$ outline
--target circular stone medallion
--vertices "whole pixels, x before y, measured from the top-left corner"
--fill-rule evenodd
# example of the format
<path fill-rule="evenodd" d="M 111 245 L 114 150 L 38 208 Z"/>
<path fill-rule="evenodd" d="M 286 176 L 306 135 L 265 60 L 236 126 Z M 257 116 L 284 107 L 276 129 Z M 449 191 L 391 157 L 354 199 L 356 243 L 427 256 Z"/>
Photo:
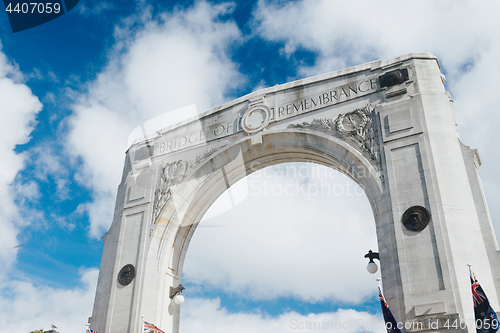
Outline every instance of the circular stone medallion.
<path fill-rule="evenodd" d="M 425 208 L 421 206 L 414 206 L 407 209 L 403 215 L 402 222 L 407 229 L 413 231 L 421 231 L 426 228 L 430 220 L 430 215 L 429 211 Z"/>
<path fill-rule="evenodd" d="M 259 105 L 253 107 L 246 111 L 241 120 L 242 127 L 244 131 L 250 134 L 258 132 L 265 128 L 269 124 L 270 120 L 270 111 L 268 107 L 264 105 Z"/>
<path fill-rule="evenodd" d="M 131 264 L 126 264 L 120 271 L 118 275 L 118 280 L 121 285 L 125 286 L 131 283 L 133 279 L 134 279 L 136 275 L 136 271 L 134 266 Z"/>

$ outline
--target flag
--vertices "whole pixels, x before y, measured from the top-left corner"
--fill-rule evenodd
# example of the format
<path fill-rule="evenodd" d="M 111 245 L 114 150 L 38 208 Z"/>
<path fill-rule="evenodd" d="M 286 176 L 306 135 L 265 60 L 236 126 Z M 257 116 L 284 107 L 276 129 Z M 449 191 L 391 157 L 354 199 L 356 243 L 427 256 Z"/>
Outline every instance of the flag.
<path fill-rule="evenodd" d="M 491 307 L 485 293 L 484 292 L 477 279 L 471 270 L 470 271 L 471 287 L 473 299 L 475 316 L 476 326 L 476 333 L 493 333 L 497 332 L 499 328 L 499 323 L 495 311 Z"/>
<path fill-rule="evenodd" d="M 91 328 L 87 328 L 86 333 L 97 333 L 95 331 L 90 329 Z"/>
<path fill-rule="evenodd" d="M 379 296 L 382 308 L 382 311 L 385 323 L 386 329 L 388 333 L 402 333 L 401 329 L 398 328 L 397 323 L 382 293 L 380 286 L 379 287 Z"/>
<path fill-rule="evenodd" d="M 161 330 L 153 324 L 148 322 L 144 321 L 144 333 L 165 333 L 165 332 Z"/>

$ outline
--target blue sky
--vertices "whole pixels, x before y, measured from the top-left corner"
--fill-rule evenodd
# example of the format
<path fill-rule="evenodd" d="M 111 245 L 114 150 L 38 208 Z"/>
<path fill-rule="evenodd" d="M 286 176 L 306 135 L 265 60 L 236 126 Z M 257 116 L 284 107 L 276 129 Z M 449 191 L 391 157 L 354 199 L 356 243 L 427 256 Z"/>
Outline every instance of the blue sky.
<path fill-rule="evenodd" d="M 500 186 L 495 167 L 500 161 L 496 139 L 499 116 L 497 106 L 500 44 L 497 1 L 422 1 L 420 6 L 398 1 L 337 1 L 327 0 L 269 1 L 109 1 L 81 0 L 71 12 L 45 24 L 13 35 L 6 14 L 0 15 L 0 151 L 3 157 L 0 161 L 0 326 L 21 332 L 57 325 L 62 333 L 82 332 L 91 313 L 104 233 L 110 225 L 129 133 L 142 122 L 171 110 L 195 103 L 200 113 L 258 89 L 383 58 L 387 59 L 412 52 L 430 52 L 436 55 L 447 78 L 446 85 L 452 96 L 462 143 L 479 149 L 483 163 L 480 171 L 495 230 L 500 230 Z M 240 203 L 232 208 L 224 195 L 211 209 L 191 242 L 184 269 L 185 293 L 181 331 L 246 332 L 294 331 L 290 322 L 363 319 L 365 323 L 380 321 L 374 277 L 366 272 L 363 254 L 376 246 L 375 228 L 367 198 L 346 178 L 320 166 L 291 164 L 265 169 L 246 178 L 232 188 Z M 313 185 L 325 184 L 340 191 L 329 193 L 313 193 Z M 257 208 L 263 213 L 258 221 L 243 218 Z M 290 183 L 301 192 L 278 193 Z M 377 328 L 359 327 L 350 330 L 382 332 Z M 262 227 L 270 231 L 264 235 L 254 232 Z"/>

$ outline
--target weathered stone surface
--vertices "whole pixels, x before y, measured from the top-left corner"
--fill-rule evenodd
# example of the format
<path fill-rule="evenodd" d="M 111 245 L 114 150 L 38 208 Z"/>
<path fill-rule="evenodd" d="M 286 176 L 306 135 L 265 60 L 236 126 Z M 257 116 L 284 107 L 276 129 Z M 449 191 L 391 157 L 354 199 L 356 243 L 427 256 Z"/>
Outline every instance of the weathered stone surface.
<path fill-rule="evenodd" d="M 500 259 L 478 174 L 479 154 L 459 142 L 452 106 L 443 85 L 439 65 L 434 56 L 420 53 L 370 63 L 257 91 L 209 111 L 199 118 L 188 120 L 135 143 L 128 149 L 122 181 L 119 187 L 113 223 L 105 238 L 98 285 L 90 327 L 98 332 L 141 332 L 141 314 L 168 332 L 178 332 L 180 307 L 169 299 L 169 288 L 181 284 L 183 261 L 191 238 L 202 216 L 219 195 L 240 179 L 261 168 L 283 162 L 306 161 L 327 165 L 351 176 L 365 191 L 372 205 L 376 222 L 382 275 L 386 298 L 396 317 L 402 321 L 421 323 L 439 322 L 439 330 L 444 332 L 443 323 L 447 318 L 457 318 L 468 323 L 468 332 L 474 332 L 469 279 L 466 263 L 473 263 L 494 309 L 499 309 L 498 296 L 500 289 Z M 422 231 L 412 231 L 403 226 L 402 214 L 411 206 L 423 206 L 430 212 L 431 220 Z M 118 282 L 118 273 L 127 263 L 136 267 L 136 277 L 125 287 Z M 405 76 L 401 79 L 390 76 L 386 87 L 380 87 L 379 76 L 401 69 Z"/>

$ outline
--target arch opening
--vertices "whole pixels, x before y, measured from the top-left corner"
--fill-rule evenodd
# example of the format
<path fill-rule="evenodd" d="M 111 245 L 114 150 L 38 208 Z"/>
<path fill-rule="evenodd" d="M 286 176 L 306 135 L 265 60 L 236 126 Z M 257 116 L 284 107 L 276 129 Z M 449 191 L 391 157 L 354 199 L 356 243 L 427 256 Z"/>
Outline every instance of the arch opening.
<path fill-rule="evenodd" d="M 378 227 L 382 212 L 382 219 L 391 213 L 385 208 L 383 181 L 380 176 L 380 171 L 360 152 L 344 142 L 328 135 L 297 130 L 287 130 L 266 134 L 264 142 L 261 146 L 252 146 L 247 138 L 216 154 L 202 165 L 177 188 L 171 199 L 172 204 L 167 207 L 159 220 L 169 221 L 160 226 L 156 233 L 163 235 L 152 240 L 159 245 L 152 244 L 151 249 L 156 250 L 157 268 L 160 271 L 169 269 L 174 275 L 174 285 L 181 282 L 184 261 L 189 242 L 201 219 L 216 199 L 228 188 L 239 180 L 263 168 L 289 162 L 309 162 L 329 167 L 342 173 L 352 179 L 363 189 L 370 204 L 376 227 Z M 174 311 L 174 318 L 180 317 L 180 312 Z M 172 252 L 166 257 L 171 248 Z"/>
<path fill-rule="evenodd" d="M 175 286 L 182 282 L 183 265 L 190 239 L 207 210 L 224 191 L 239 180 L 265 167 L 290 162 L 307 162 L 327 166 L 344 174 L 355 181 L 364 191 L 370 205 L 376 227 L 378 231 L 381 221 L 391 233 L 392 212 L 386 200 L 387 194 L 381 173 L 369 159 L 352 146 L 334 137 L 325 134 L 288 129 L 283 131 L 270 132 L 265 135 L 263 144 L 254 147 L 247 138 L 221 150 L 203 163 L 177 187 L 160 215 L 153 237 L 149 246 L 150 258 L 157 258 L 153 261 L 148 261 L 148 270 L 168 273 L 160 279 L 163 279 L 161 292 L 164 296 L 170 286 Z M 172 317 L 175 332 L 179 330 L 180 309 L 169 305 L 163 309 Z M 390 263 L 394 259 L 388 249 L 393 244 L 383 243 L 378 239 L 378 249 L 388 254 L 386 263 Z M 381 271 L 392 273 L 397 267 L 382 264 Z M 169 304 L 170 299 L 164 298 L 163 304 Z M 145 281 L 146 288 L 150 282 Z"/>
<path fill-rule="evenodd" d="M 380 212 L 384 207 L 380 205 L 383 194 L 383 185 L 382 178 L 372 164 L 357 151 L 350 146 L 339 140 L 319 134 L 304 133 L 288 131 L 266 135 L 266 144 L 257 148 L 249 146 L 249 141 L 245 140 L 225 150 L 203 165 L 178 191 L 179 199 L 174 213 L 170 213 L 178 220 L 179 228 L 175 236 L 173 260 L 170 265 L 176 273 L 182 272 L 182 265 L 189 241 L 205 213 L 220 195 L 239 180 L 257 171 L 267 167 L 289 162 L 304 162 L 313 163 L 329 167 L 336 170 L 354 180 L 364 191 L 370 203 L 375 220 L 375 225 L 379 226 Z M 158 257 L 161 259 L 161 245 Z M 302 138 L 297 139 L 297 135 Z"/>
<path fill-rule="evenodd" d="M 204 320 L 211 321 L 197 310 L 214 312 L 213 316 L 223 317 L 229 320 L 231 314 L 223 315 L 220 308 L 230 305 L 233 311 L 247 312 L 259 311 L 276 316 L 288 315 L 292 311 L 305 315 L 303 308 L 307 307 L 311 313 L 333 313 L 338 308 L 346 307 L 366 310 L 366 300 L 377 303 L 375 277 L 366 271 L 366 260 L 363 256 L 369 248 L 377 250 L 375 225 L 372 210 L 363 189 L 346 176 L 331 168 L 311 163 L 283 163 L 261 169 L 235 183 L 218 198 L 207 212 L 190 240 L 190 248 L 183 271 L 183 285 L 195 289 L 182 309 L 181 332 L 185 321 L 188 328 Z M 226 205 L 231 203 L 228 193 L 233 192 L 234 202 L 246 191 L 247 195 L 238 205 L 228 210 Z M 261 321 L 263 317 L 255 317 L 255 321 Z M 379 311 L 377 306 L 372 310 Z"/>

